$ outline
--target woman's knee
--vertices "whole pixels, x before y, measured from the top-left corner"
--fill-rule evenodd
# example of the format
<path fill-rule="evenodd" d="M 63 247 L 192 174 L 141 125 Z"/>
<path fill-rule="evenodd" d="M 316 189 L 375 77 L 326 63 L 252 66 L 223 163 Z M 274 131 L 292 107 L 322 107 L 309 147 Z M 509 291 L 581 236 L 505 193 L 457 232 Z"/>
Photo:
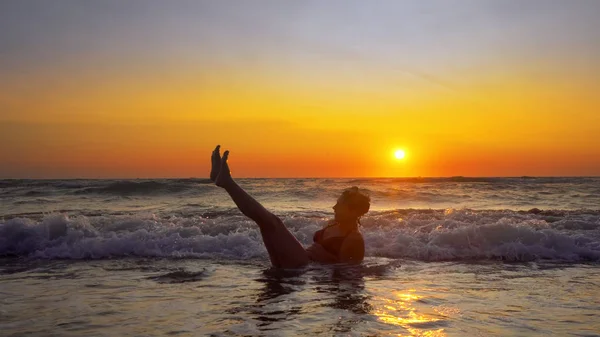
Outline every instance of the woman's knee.
<path fill-rule="evenodd" d="M 264 215 L 256 221 L 262 231 L 272 233 L 285 229 L 285 226 L 280 218 L 269 212 L 266 213 L 269 213 Z"/>

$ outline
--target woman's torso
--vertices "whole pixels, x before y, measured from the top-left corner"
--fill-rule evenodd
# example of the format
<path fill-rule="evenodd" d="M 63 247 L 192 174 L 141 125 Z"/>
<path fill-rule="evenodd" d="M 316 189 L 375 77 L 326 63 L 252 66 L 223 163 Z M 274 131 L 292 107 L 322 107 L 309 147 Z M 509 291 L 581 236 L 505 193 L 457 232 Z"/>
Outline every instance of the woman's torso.
<path fill-rule="evenodd" d="M 334 224 L 326 227 L 316 232 L 313 237 L 313 241 L 319 244 L 326 250 L 331 254 L 337 257 L 346 238 L 352 233 L 358 232 L 358 228 L 347 230 L 342 229 L 338 224 Z"/>

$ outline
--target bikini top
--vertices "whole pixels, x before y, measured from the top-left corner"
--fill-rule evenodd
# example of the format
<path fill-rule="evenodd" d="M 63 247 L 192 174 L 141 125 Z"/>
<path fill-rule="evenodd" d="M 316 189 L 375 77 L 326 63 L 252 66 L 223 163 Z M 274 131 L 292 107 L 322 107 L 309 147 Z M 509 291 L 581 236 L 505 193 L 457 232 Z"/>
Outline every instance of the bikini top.
<path fill-rule="evenodd" d="M 335 256 L 339 256 L 340 249 L 344 241 L 348 235 L 355 231 L 348 232 L 345 236 L 340 236 L 325 238 L 323 238 L 325 230 L 334 225 L 330 225 L 316 232 L 313 237 L 313 241 L 320 244 L 326 250 L 330 253 Z"/>

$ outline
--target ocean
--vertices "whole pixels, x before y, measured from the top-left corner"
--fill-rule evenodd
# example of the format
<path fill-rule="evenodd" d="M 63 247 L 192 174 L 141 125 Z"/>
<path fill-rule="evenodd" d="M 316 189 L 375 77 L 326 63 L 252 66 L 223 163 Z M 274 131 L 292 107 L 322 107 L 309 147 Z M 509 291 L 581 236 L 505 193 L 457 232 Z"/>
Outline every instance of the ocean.
<path fill-rule="evenodd" d="M 206 179 L 69 180 L 0 180 L 0 336 L 10 336 L 455 336 L 600 336 L 600 177 L 548 177 L 482 178 L 438 178 L 292 179 L 236 179 L 240 185 L 282 220 L 303 245 L 310 245 L 313 233 L 324 226 L 333 215 L 332 207 L 343 189 L 356 185 L 371 195 L 371 211 L 361 219 L 366 248 L 366 260 L 359 266 L 313 264 L 298 270 L 272 269 L 257 226 L 239 212 L 226 193 Z"/>

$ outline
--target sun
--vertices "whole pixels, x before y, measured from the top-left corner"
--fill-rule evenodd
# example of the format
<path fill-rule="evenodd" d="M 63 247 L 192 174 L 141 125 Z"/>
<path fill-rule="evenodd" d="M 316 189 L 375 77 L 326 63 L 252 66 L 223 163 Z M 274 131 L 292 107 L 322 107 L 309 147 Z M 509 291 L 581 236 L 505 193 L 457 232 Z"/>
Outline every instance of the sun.
<path fill-rule="evenodd" d="M 396 150 L 394 154 L 396 159 L 401 160 L 405 158 L 405 151 L 401 149 L 397 149 L 399 150 Z"/>

